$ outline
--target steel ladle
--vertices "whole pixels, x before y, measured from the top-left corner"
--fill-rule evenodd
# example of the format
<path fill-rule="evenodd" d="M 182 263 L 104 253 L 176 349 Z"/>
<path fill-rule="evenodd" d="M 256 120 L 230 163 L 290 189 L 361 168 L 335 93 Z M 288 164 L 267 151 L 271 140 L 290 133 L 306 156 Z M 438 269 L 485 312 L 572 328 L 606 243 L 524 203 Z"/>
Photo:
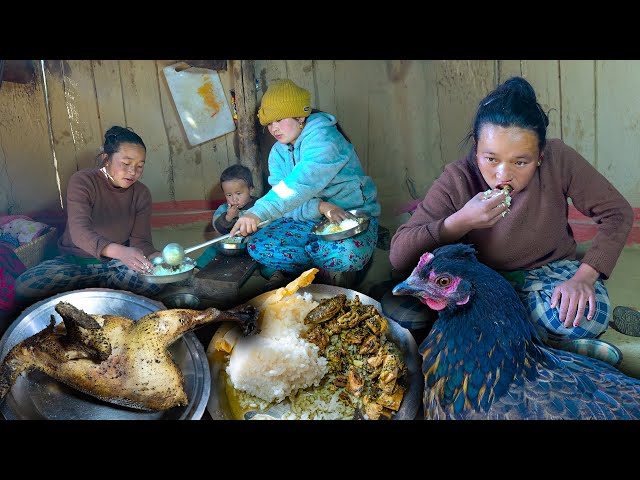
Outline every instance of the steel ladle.
<path fill-rule="evenodd" d="M 162 258 L 165 263 L 172 266 L 179 265 L 184 261 L 186 254 L 199 249 L 226 239 L 230 238 L 231 234 L 226 234 L 185 249 L 179 243 L 170 243 L 165 246 L 162 251 Z M 258 229 L 270 223 L 268 219 L 257 224 Z M 235 237 L 241 236 L 236 233 Z"/>

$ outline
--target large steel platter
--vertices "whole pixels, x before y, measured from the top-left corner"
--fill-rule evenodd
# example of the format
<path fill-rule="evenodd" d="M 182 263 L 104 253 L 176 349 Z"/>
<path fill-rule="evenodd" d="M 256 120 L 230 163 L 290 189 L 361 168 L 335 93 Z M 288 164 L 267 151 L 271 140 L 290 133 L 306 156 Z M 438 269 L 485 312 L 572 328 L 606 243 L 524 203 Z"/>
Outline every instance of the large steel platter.
<path fill-rule="evenodd" d="M 392 418 L 396 420 L 411 420 L 415 418 L 421 403 L 424 382 L 421 370 L 421 360 L 415 340 L 409 331 L 390 318 L 385 316 L 389 323 L 388 338 L 399 347 L 404 355 L 404 360 L 408 369 L 408 387 L 399 410 Z M 238 419 L 230 405 L 226 390 L 226 375 L 224 371 L 228 362 L 228 356 L 220 352 L 216 352 L 213 344 L 210 344 L 207 350 L 210 366 L 212 393 L 207 404 L 207 410 L 213 419 Z M 382 315 L 383 313 L 380 303 L 368 296 L 354 290 L 320 284 L 312 284 L 297 291 L 301 294 L 307 292 L 311 294 L 314 300 L 318 301 L 324 298 L 329 298 L 342 293 L 346 294 L 348 300 L 358 295 L 362 303 L 375 306 Z M 260 302 L 273 292 L 266 292 L 247 302 L 249 304 L 256 304 Z"/>
<path fill-rule="evenodd" d="M 196 420 L 202 418 L 211 390 L 209 367 L 203 347 L 194 333 L 186 333 L 169 347 L 170 353 L 184 375 L 186 392 L 190 403 L 185 407 L 176 407 L 162 412 L 149 412 L 108 403 L 82 393 L 55 380 L 40 371 L 34 371 L 20 375 L 0 406 L 1 413 L 7 419 L 109 420 Z M 49 323 L 52 313 L 57 323 L 63 321 L 54 309 L 58 302 L 65 301 L 91 314 L 108 314 L 121 316 L 136 320 L 150 313 L 167 308 L 162 303 L 125 291 L 102 288 L 89 288 L 59 294 L 39 302 L 26 309 L 10 326 L 0 341 L 0 362 L 12 347 L 24 339 L 44 329 Z"/>

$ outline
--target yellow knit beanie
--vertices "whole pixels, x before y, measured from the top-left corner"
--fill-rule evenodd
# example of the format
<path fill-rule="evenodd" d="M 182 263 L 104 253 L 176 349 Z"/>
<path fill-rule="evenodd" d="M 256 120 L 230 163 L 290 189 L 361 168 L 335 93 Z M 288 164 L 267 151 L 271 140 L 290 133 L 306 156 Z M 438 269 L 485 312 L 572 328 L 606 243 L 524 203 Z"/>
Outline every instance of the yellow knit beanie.
<path fill-rule="evenodd" d="M 274 121 L 276 121 L 286 118 L 307 117 L 311 114 L 310 97 L 310 92 L 307 90 L 298 86 L 292 81 L 288 79 L 282 79 L 272 82 L 263 96 L 258 111 L 258 117 L 261 125 L 265 126 Z"/>

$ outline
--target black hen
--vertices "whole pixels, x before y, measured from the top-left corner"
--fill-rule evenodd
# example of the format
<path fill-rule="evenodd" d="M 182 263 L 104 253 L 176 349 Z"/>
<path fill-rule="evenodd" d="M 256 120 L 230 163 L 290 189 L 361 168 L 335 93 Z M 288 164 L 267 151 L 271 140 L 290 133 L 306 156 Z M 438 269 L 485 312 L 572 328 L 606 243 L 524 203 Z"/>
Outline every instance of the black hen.
<path fill-rule="evenodd" d="M 392 290 L 395 295 L 413 295 L 431 308 L 439 311 L 439 316 L 428 336 L 420 345 L 419 352 L 423 358 L 422 369 L 425 379 L 423 399 L 425 418 L 434 419 L 640 419 L 640 380 L 627 376 L 603 361 L 545 346 L 530 322 L 515 290 L 502 276 L 476 259 L 475 250 L 468 245 L 456 244 L 444 246 L 424 254 L 410 276 Z"/>

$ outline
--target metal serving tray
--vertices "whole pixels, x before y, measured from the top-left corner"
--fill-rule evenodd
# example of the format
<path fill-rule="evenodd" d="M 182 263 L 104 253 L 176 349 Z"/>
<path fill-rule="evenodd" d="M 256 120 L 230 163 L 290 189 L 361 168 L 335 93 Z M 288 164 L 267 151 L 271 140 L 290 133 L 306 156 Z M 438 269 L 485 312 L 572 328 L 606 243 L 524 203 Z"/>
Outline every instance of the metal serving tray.
<path fill-rule="evenodd" d="M 390 318 L 385 316 L 389 324 L 387 338 L 399 347 L 404 356 L 404 361 L 408 369 L 407 378 L 408 387 L 399 410 L 391 419 L 395 420 L 411 420 L 416 417 L 422 400 L 424 381 L 421 369 L 421 360 L 415 340 L 409 331 Z M 228 355 L 215 350 L 215 345 L 210 343 L 207 350 L 209 359 L 212 388 L 212 392 L 207 404 L 207 409 L 213 419 L 237 419 L 233 414 L 226 394 L 224 369 L 228 363 Z M 319 284 L 312 284 L 304 288 L 299 289 L 297 293 L 302 294 L 306 292 L 310 293 L 316 302 L 324 298 L 330 298 L 342 293 L 350 300 L 358 295 L 362 304 L 374 306 L 384 316 L 380 303 L 368 296 L 354 290 L 334 286 Z M 246 303 L 253 305 L 258 304 L 274 291 L 259 295 Z"/>
<path fill-rule="evenodd" d="M 0 411 L 7 420 L 21 419 L 98 420 L 196 420 L 201 418 L 205 410 L 211 388 L 208 362 L 202 345 L 193 333 L 186 333 L 169 347 L 172 357 L 183 373 L 189 404 L 185 407 L 178 407 L 158 412 L 149 412 L 108 403 L 78 391 L 53 379 L 39 370 L 20 375 L 0 406 Z M 61 301 L 68 302 L 88 313 L 117 315 L 137 320 L 143 316 L 166 308 L 162 303 L 124 291 L 101 288 L 90 288 L 59 294 L 39 302 L 26 309 L 10 326 L 0 341 L 0 362 L 14 345 L 45 328 L 49 323 L 51 313 L 59 324 L 62 320 L 55 310 L 55 306 Z"/>

